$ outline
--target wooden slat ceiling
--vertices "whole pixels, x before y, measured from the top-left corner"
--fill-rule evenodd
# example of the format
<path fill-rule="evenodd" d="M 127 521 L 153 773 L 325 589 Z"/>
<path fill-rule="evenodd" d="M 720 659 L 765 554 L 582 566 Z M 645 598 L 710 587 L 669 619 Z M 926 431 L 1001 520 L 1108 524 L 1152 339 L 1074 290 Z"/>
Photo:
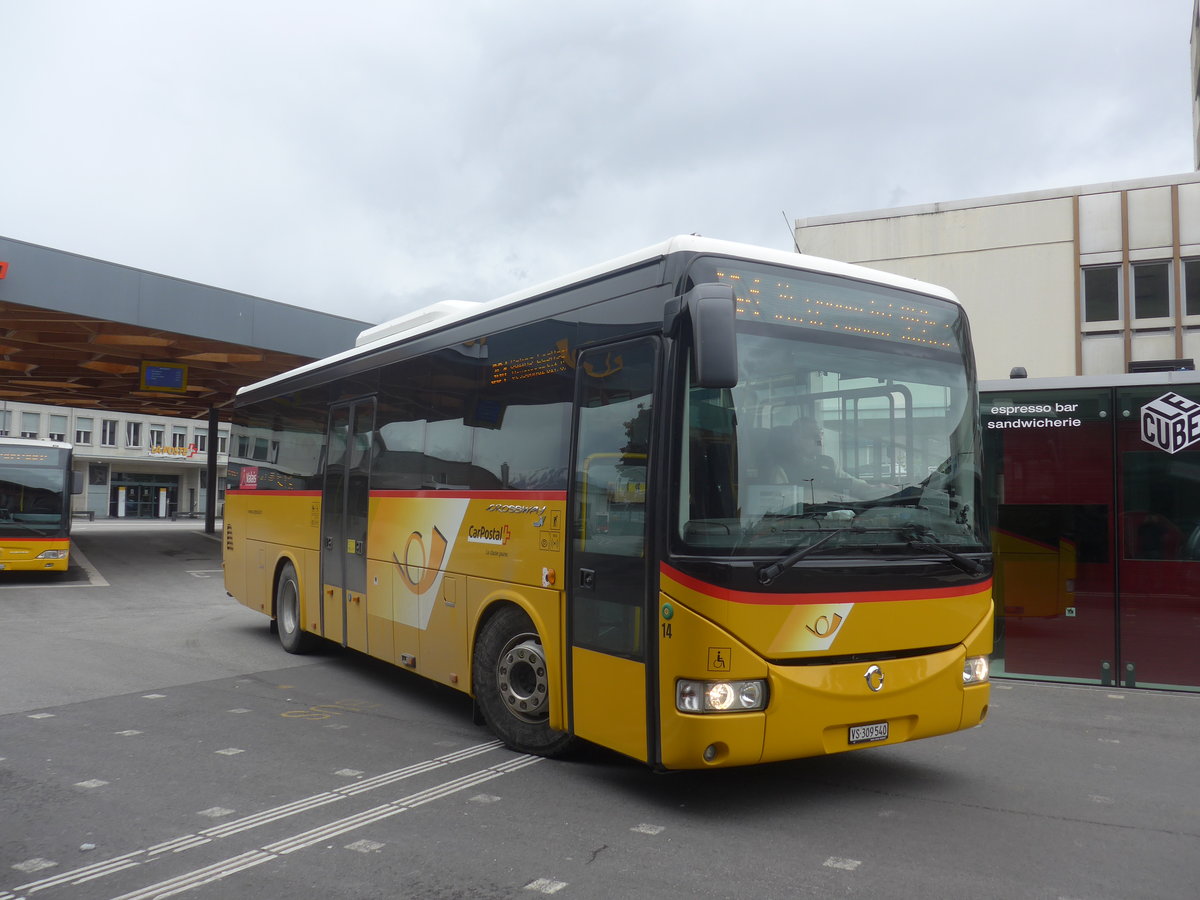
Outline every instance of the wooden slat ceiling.
<path fill-rule="evenodd" d="M 230 400 L 238 388 L 308 362 L 312 358 L 180 334 L 0 301 L 0 399 L 56 405 L 189 418 L 205 417 L 210 407 L 219 407 Z M 187 364 L 187 394 L 139 391 L 140 364 L 144 361 Z"/>

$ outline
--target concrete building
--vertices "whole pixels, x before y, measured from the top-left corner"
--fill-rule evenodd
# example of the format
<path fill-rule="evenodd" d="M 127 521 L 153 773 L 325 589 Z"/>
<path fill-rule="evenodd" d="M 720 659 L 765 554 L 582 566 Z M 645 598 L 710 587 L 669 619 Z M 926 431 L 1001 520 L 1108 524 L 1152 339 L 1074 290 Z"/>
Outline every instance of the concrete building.
<path fill-rule="evenodd" d="M 115 517 L 140 518 L 201 515 L 206 508 L 208 486 L 207 457 L 209 426 L 207 420 L 177 418 L 120 411 L 73 408 L 0 400 L 0 437 L 40 438 L 73 443 L 73 471 L 77 473 L 84 490 L 72 498 L 72 512 L 94 518 Z M 228 459 L 228 425 L 219 425 L 217 453 L 217 515 L 221 516 L 223 485 Z"/>
<path fill-rule="evenodd" d="M 1030 377 L 1120 374 L 1157 361 L 1200 358 L 1200 174 L 1196 173 L 797 220 L 794 237 L 803 252 L 861 264 L 941 284 L 954 290 L 970 314 L 981 378 L 1006 378 L 1014 367 L 1024 367 Z"/>

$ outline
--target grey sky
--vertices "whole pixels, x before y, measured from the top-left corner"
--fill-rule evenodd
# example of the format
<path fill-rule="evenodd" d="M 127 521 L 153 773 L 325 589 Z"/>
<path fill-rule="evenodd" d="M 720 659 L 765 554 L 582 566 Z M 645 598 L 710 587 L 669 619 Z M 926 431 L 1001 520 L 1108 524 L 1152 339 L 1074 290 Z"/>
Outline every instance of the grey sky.
<path fill-rule="evenodd" d="M 1188 38 L 1193 0 L 1055 0 L 860 2 L 665 0 L 446 2 L 266 0 L 0 0 L 0 235 L 375 322 L 439 299 L 487 299 L 688 231 L 787 249 L 791 218 L 1186 172 L 1193 169 Z"/>

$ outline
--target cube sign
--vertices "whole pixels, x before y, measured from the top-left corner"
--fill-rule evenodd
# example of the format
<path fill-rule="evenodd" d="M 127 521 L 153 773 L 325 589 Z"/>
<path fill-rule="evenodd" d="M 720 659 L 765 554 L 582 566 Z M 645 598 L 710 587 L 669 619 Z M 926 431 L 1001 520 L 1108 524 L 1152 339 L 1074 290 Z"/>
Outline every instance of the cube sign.
<path fill-rule="evenodd" d="M 1200 441 L 1200 404 L 1173 392 L 1169 392 L 1142 406 L 1140 423 L 1142 440 L 1172 454 L 1182 450 Z"/>

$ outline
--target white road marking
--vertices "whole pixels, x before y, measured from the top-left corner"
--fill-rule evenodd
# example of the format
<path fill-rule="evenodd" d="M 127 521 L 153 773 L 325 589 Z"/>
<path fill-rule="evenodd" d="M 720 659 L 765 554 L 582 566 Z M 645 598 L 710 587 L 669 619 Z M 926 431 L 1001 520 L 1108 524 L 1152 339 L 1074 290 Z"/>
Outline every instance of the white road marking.
<path fill-rule="evenodd" d="M 237 748 L 227 748 L 215 751 L 216 754 L 229 756 L 236 755 L 246 752 L 245 750 Z"/>
<path fill-rule="evenodd" d="M 139 735 L 144 733 L 141 730 L 130 729 L 116 732 L 115 731 L 114 735 L 121 736 L 134 736 Z"/>
<path fill-rule="evenodd" d="M 363 853 L 377 852 L 383 848 L 385 844 L 365 839 L 346 845 L 345 849 L 352 850 Z"/>
<path fill-rule="evenodd" d="M 631 827 L 630 831 L 651 835 L 656 835 L 665 830 L 665 826 L 646 824 L 639 824 L 639 825 Z"/>
<path fill-rule="evenodd" d="M 30 714 L 27 718 L 36 719 L 42 719 L 51 718 L 55 717 L 55 714 L 47 713 Z"/>
<path fill-rule="evenodd" d="M 541 761 L 542 757 L 523 757 L 494 766 L 408 796 L 325 824 L 313 829 L 267 845 L 256 851 L 251 851 L 120 896 L 113 900 L 157 900 L 217 881 L 268 861 L 321 843 L 367 825 L 373 824 L 413 808 Z M 537 888 L 544 893 L 554 893 L 567 884 L 538 879 L 553 889 Z"/>
<path fill-rule="evenodd" d="M 75 784 L 75 786 L 87 789 L 92 789 L 104 786 L 110 783 L 108 781 L 97 779 L 83 781 Z"/>
<path fill-rule="evenodd" d="M 107 581 L 91 563 L 82 552 L 77 545 L 73 545 L 71 551 L 71 555 L 74 560 L 88 575 L 88 586 L 106 587 L 111 585 Z"/>
<path fill-rule="evenodd" d="M 545 894 L 554 894 L 568 886 L 567 883 L 545 878 L 539 878 L 526 885 L 524 889 L 539 892 Z"/>
<path fill-rule="evenodd" d="M 822 864 L 827 867 L 851 871 L 855 870 L 861 865 L 861 861 L 852 859 L 835 857 L 830 857 Z"/>
<path fill-rule="evenodd" d="M 42 858 L 33 858 L 13 865 L 12 868 L 16 869 L 23 872 L 30 873 L 57 866 L 56 862 Z"/>
<path fill-rule="evenodd" d="M 196 834 L 189 834 L 108 860 L 64 872 L 52 877 L 17 886 L 14 891 L 29 894 L 63 884 L 78 884 L 141 865 L 304 812 L 482 755 L 503 747 L 502 742 L 493 740 L 336 789 L 205 829 Z M 219 879 L 275 858 L 282 854 L 262 848 L 122 896 L 119 900 L 170 896 Z M 521 756 L 465 777 L 420 792 L 385 806 L 391 815 L 542 761 L 541 757 Z M 58 864 L 48 860 L 31 860 L 15 866 L 28 874 Z M 346 826 L 349 819 L 359 819 L 360 814 L 321 827 L 325 832 L 342 833 L 352 829 Z M 0 900 L 21 896 L 0 892 Z M 277 843 L 296 843 L 295 838 Z M 287 853 L 302 847 L 294 846 Z"/>

